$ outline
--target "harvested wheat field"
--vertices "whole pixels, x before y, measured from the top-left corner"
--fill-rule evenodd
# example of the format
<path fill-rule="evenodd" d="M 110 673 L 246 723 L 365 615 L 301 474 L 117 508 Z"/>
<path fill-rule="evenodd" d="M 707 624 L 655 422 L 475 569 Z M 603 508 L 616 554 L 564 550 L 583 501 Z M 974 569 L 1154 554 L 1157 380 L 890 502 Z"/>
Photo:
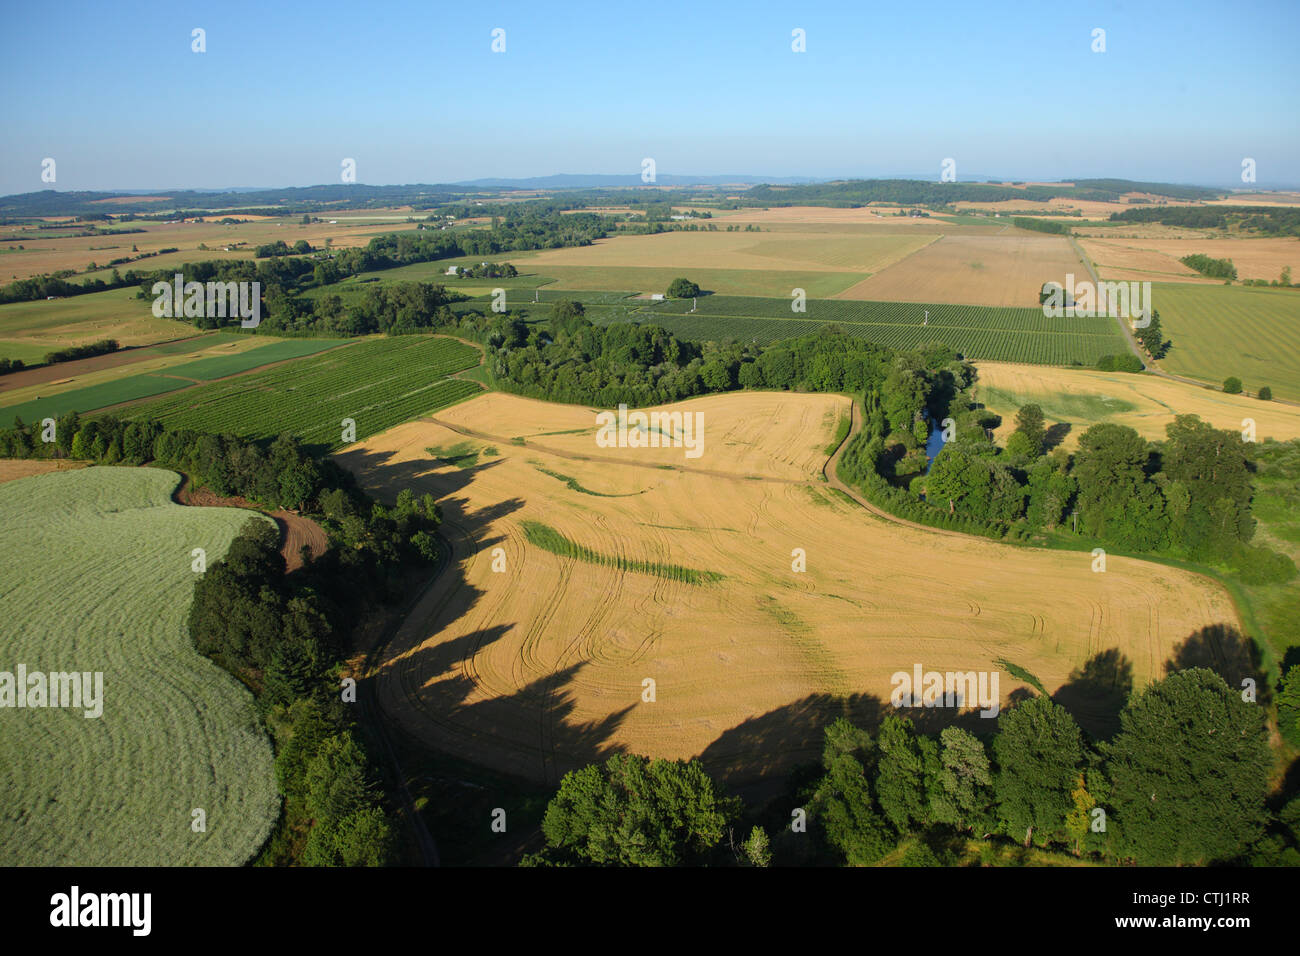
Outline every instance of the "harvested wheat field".
<path fill-rule="evenodd" d="M 431 746 L 502 771 L 553 783 L 566 771 L 619 749 L 675 759 L 701 755 L 708 768 L 735 786 L 768 778 L 820 753 L 819 726 L 838 713 L 868 714 L 889 700 L 892 674 L 904 669 L 996 671 L 999 657 L 1027 668 L 1055 691 L 1088 659 L 1114 648 L 1130 662 L 1138 685 L 1160 672 L 1175 645 L 1206 626 L 1237 624 L 1230 599 L 1212 582 L 1163 566 L 1112 556 L 1106 574 L 1092 573 L 1090 555 L 1022 549 L 908 526 L 874 516 L 818 478 L 847 397 L 749 393 L 701 398 L 668 409 L 704 415 L 703 454 L 688 460 L 682 449 L 599 448 L 592 410 L 493 394 L 382 433 L 335 456 L 370 489 L 391 500 L 405 486 L 439 496 L 454 557 L 377 660 L 373 682 L 383 710 L 407 732 Z M 1086 726 L 1101 705 L 1076 692 L 1072 707 Z M 793 550 L 806 549 L 806 572 L 792 571 Z M 1019 684 L 1002 672 L 1003 701 Z M 654 680 L 654 702 L 642 700 L 646 679 Z"/>
<path fill-rule="evenodd" d="M 686 269 L 725 269 L 871 273 L 886 268 L 937 238 L 932 235 L 859 235 L 829 236 L 817 230 L 770 235 L 739 232 L 669 232 L 656 235 L 599 239 L 587 246 L 544 250 L 529 258 L 528 265 L 544 275 L 548 266 L 671 267 Z"/>
<path fill-rule="evenodd" d="M 1236 267 L 1239 279 L 1277 280 L 1283 269 L 1289 267 L 1293 276 L 1300 277 L 1300 239 L 1291 237 L 1240 239 L 1084 239 L 1081 243 L 1104 279 L 1149 279 L 1153 281 L 1201 281 L 1222 284 L 1222 280 L 1209 279 L 1186 267 L 1179 259 L 1194 254 L 1203 254 L 1213 258 L 1230 259 Z"/>
<path fill-rule="evenodd" d="M 0 484 L 22 478 L 56 471 L 73 470 L 84 467 L 86 463 L 64 460 L 0 459 Z"/>
<path fill-rule="evenodd" d="M 1257 440 L 1272 438 L 1283 441 L 1300 437 L 1300 407 L 1235 395 L 1155 376 L 980 361 L 976 398 L 1004 419 L 994 435 L 1001 445 L 1015 428 L 1014 416 L 1019 406 L 1034 402 L 1042 407 L 1048 425 L 1069 425 L 1069 430 L 1062 437 L 1061 446 L 1073 450 L 1081 434 L 1094 424 L 1108 422 L 1131 427 L 1148 440 L 1164 440 L 1166 426 L 1173 422 L 1176 414 L 1195 414 L 1217 428 L 1241 431 L 1244 419 L 1254 420 Z"/>
<path fill-rule="evenodd" d="M 1064 238 L 1007 233 L 989 236 L 948 235 L 834 297 L 884 301 L 929 302 L 1012 307 L 1036 307 L 1044 281 L 1064 282 L 1068 272 L 1086 278 L 1086 268 Z"/>

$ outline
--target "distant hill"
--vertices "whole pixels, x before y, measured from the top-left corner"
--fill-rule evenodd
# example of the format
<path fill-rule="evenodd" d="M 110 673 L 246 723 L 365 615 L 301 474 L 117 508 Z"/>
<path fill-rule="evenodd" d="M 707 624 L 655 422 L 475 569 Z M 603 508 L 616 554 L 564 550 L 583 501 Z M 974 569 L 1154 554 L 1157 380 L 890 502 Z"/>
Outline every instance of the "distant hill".
<path fill-rule="evenodd" d="M 180 211 L 238 210 L 265 211 L 266 206 L 288 213 L 401 205 L 427 208 L 462 197 L 466 190 L 446 185 L 417 184 L 394 186 L 340 184 L 239 191 L 115 191 L 93 192 L 47 190 L 0 197 L 0 217 L 75 216 L 110 213 L 150 213 Z"/>
<path fill-rule="evenodd" d="M 994 202 L 1011 200 L 1044 201 L 1059 197 L 1101 201 L 1116 201 L 1126 192 L 1143 192 L 1180 200 L 1211 199 L 1224 194 L 1224 190 L 1182 185 L 1138 182 L 1115 179 L 1075 180 L 1062 183 L 1019 187 L 977 182 L 957 182 L 949 183 L 902 179 L 880 179 L 876 180 L 848 180 L 796 186 L 761 184 L 747 191 L 742 201 L 748 204 L 791 205 L 861 206 L 875 201 L 908 205 L 939 205 L 956 202 Z"/>
<path fill-rule="evenodd" d="M 518 178 L 489 178 L 458 182 L 452 185 L 462 187 L 516 189 L 580 189 L 634 187 L 645 185 L 639 174 L 620 175 L 594 174 L 558 174 L 549 176 Z M 777 178 L 749 175 L 696 176 L 690 175 L 658 174 L 653 185 L 664 186 L 679 186 L 702 185 L 711 186 L 756 184 L 761 183 L 799 184 L 816 183 L 818 179 L 810 177 L 795 177 Z"/>
<path fill-rule="evenodd" d="M 516 190 L 574 191 L 640 189 L 646 186 L 638 175 L 563 174 L 523 178 L 487 178 L 450 184 L 365 185 L 339 184 L 244 190 L 108 191 L 41 191 L 0 197 L 0 218 L 118 214 L 157 214 L 229 212 L 325 213 L 351 209 L 408 205 L 419 210 L 466 198 Z M 656 177 L 657 188 L 745 186 L 742 202 L 752 205 L 804 205 L 861 206 L 873 201 L 915 205 L 940 205 L 956 201 L 1044 200 L 1060 196 L 1079 199 L 1114 200 L 1125 192 L 1143 192 L 1180 200 L 1211 199 L 1226 192 L 1205 187 L 1108 179 L 1089 179 L 1020 188 L 985 182 L 940 183 L 916 179 L 876 179 L 827 181 L 796 177 L 761 179 L 753 176 L 694 176 L 663 174 Z M 645 196 L 656 201 L 679 201 L 659 190 L 645 190 Z"/>

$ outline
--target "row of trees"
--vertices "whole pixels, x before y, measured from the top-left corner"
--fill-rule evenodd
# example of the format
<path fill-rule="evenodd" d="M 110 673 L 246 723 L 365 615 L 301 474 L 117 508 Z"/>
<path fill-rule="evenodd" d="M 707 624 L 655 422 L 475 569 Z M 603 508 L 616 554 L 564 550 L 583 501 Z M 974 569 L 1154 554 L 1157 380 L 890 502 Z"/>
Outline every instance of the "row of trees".
<path fill-rule="evenodd" d="M 917 352 L 892 354 L 888 373 L 864 390 L 864 427 L 847 447 L 840 474 L 904 517 L 999 536 L 1026 537 L 1068 523 L 1068 530 L 1119 548 L 1231 565 L 1248 583 L 1282 582 L 1296 575 L 1294 563 L 1284 555 L 1251 543 L 1256 525 L 1252 513 L 1252 446 L 1238 431 L 1215 429 L 1195 416 L 1178 416 L 1167 428 L 1165 442 L 1150 443 L 1131 428 L 1111 423 L 1095 424 L 1082 435 L 1074 454 L 1050 447 L 1042 409 L 1032 403 L 1019 409 L 1016 428 L 1002 449 L 990 437 L 1001 419 L 970 399 L 973 371 L 942 346 L 932 345 Z M 927 472 L 924 448 L 933 424 L 948 420 L 947 441 Z"/>
<path fill-rule="evenodd" d="M 1119 717 L 1119 732 L 1109 741 L 1090 740 L 1066 709 L 1048 697 L 1029 694 L 1001 713 L 991 736 L 982 738 L 954 724 L 932 734 L 918 732 L 910 718 L 889 712 L 872 733 L 841 716 L 826 728 L 820 771 L 793 777 L 808 780 L 762 814 L 749 814 L 739 800 L 724 795 L 698 761 L 672 762 L 622 754 L 566 775 L 543 818 L 544 849 L 524 859 L 524 865 L 652 865 L 834 862 L 865 866 L 890 858 L 905 865 L 967 864 L 1001 841 L 1110 862 L 1156 865 L 1228 863 L 1300 865 L 1300 797 L 1273 813 L 1266 804 L 1272 762 L 1263 706 L 1247 702 L 1215 672 L 1200 668 L 1174 672 L 1131 696 Z M 734 833 L 749 833 L 737 847 Z"/>
<path fill-rule="evenodd" d="M 1204 254 L 1192 254 L 1179 259 L 1182 263 L 1197 272 L 1212 278 L 1236 279 L 1238 275 L 1236 267 L 1230 259 L 1216 259 Z"/>
<path fill-rule="evenodd" d="M 1131 208 L 1109 216 L 1112 221 L 1149 223 L 1153 222 L 1195 229 L 1227 229 L 1233 226 L 1242 231 L 1256 232 L 1267 235 L 1300 235 L 1300 210 L 1265 206 L 1255 207 L 1160 206 L 1144 208 Z"/>
<path fill-rule="evenodd" d="M 498 388 L 527 396 L 568 403 L 586 402 L 611 407 L 621 403 L 638 406 L 661 404 L 701 394 L 744 388 L 775 388 L 858 392 L 893 352 L 883 346 L 857 341 L 830 326 L 816 335 L 763 347 L 734 343 L 699 343 L 682 340 L 658 326 L 629 323 L 593 324 L 578 301 L 552 302 L 547 323 L 528 325 L 520 312 L 504 315 L 468 313 L 455 317 L 448 329 L 475 339 L 486 347 L 488 367 Z"/>

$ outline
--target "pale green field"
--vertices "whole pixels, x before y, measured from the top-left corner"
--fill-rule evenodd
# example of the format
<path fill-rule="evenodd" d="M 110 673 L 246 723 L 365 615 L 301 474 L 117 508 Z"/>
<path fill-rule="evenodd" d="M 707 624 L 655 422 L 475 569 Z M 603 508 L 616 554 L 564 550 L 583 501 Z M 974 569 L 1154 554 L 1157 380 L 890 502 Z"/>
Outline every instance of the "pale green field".
<path fill-rule="evenodd" d="M 778 297 L 789 297 L 794 288 L 803 288 L 808 298 L 827 298 L 852 286 L 865 277 L 859 273 L 691 268 L 687 267 L 649 268 L 641 267 L 561 266 L 547 263 L 544 274 L 556 277 L 557 282 L 544 288 L 604 291 L 631 290 L 646 293 L 665 292 L 674 278 L 684 277 L 696 282 L 702 289 L 723 295 L 744 295 Z"/>
<path fill-rule="evenodd" d="M 0 355 L 27 359 L 22 354 L 11 354 L 8 343 L 22 344 L 40 350 L 33 360 L 39 360 L 47 352 L 71 345 L 80 345 L 107 338 L 116 339 L 122 346 L 137 346 L 196 334 L 194 327 L 185 323 L 152 316 L 152 300 L 136 298 L 137 286 L 52 300 L 0 304 Z"/>
<path fill-rule="evenodd" d="M 1161 283 L 1152 286 L 1153 307 L 1159 312 L 1165 335 L 1174 346 L 1159 364 L 1165 370 L 1219 384 L 1230 375 L 1240 377 L 1248 394 L 1254 395 L 1262 384 L 1271 387 L 1275 397 L 1300 400 L 1300 291 L 1236 286 Z"/>
<path fill-rule="evenodd" d="M 21 360 L 27 365 L 34 365 L 43 363 L 44 357 L 52 348 L 28 341 L 0 339 L 0 357 Z"/>
<path fill-rule="evenodd" d="M 273 826 L 279 807 L 269 740 L 260 728 L 248 689 L 194 650 L 185 627 L 196 575 L 191 569 L 191 548 L 204 547 L 209 565 L 223 555 L 251 512 L 230 508 L 187 508 L 169 500 L 179 476 L 160 469 L 98 467 L 23 478 L 0 485 L 0 670 L 103 672 L 103 716 L 87 719 L 81 709 L 0 709 L 0 841 L 7 865 L 241 865 L 257 852 Z M 192 809 L 206 812 L 206 832 L 192 832 Z"/>

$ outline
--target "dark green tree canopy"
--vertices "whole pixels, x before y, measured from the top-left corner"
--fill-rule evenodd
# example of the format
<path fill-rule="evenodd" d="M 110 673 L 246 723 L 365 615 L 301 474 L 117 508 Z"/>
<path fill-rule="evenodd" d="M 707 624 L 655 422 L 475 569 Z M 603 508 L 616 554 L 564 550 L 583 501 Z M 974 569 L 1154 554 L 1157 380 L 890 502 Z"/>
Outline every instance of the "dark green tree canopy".
<path fill-rule="evenodd" d="M 1268 818 L 1265 804 L 1272 761 L 1262 705 L 1247 702 L 1211 670 L 1198 668 L 1172 674 L 1134 696 L 1120 716 L 1122 730 L 1107 749 L 1107 764 L 1112 782 L 1112 827 L 1121 852 L 1144 865 L 1168 865 L 1230 861 L 1242 855 L 1263 830 Z"/>

